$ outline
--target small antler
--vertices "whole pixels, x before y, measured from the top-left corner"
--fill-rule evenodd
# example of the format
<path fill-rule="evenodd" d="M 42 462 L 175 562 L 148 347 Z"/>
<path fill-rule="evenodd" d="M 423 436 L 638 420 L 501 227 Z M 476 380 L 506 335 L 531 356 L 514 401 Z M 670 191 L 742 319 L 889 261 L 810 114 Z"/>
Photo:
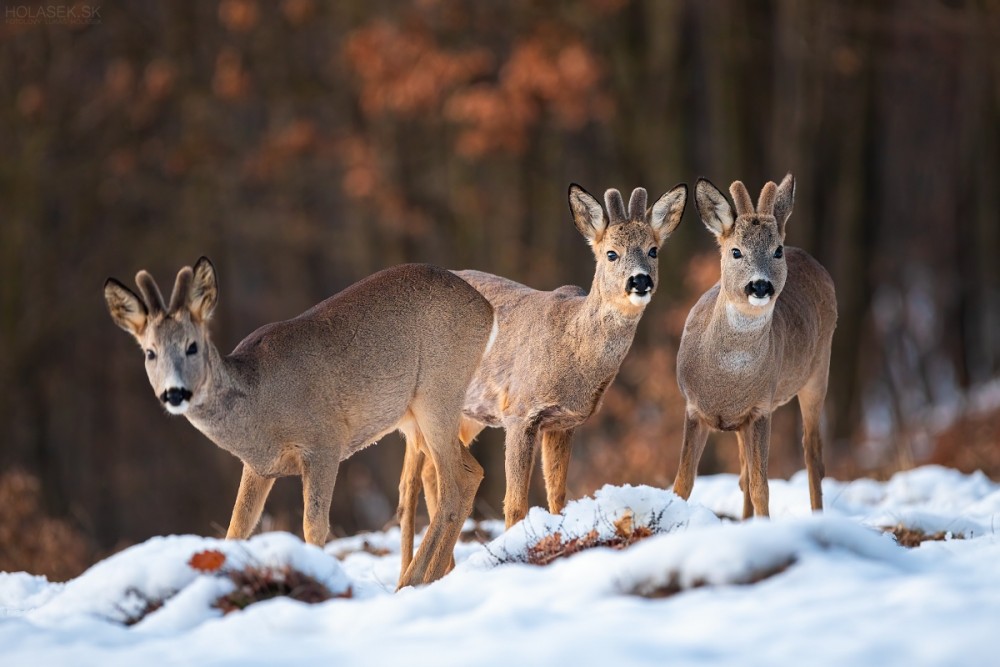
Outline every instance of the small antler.
<path fill-rule="evenodd" d="M 750 196 L 745 186 L 742 182 L 737 180 L 732 183 L 730 187 L 730 193 L 732 197 L 737 216 L 747 215 L 751 215 L 755 212 L 753 206 Z"/>
<path fill-rule="evenodd" d="M 627 221 L 627 217 L 622 196 L 618 190 L 612 188 L 605 191 L 605 204 L 611 225 L 619 224 Z"/>
<path fill-rule="evenodd" d="M 632 191 L 629 203 L 629 220 L 644 220 L 647 206 L 647 192 L 644 188 L 638 187 Z"/>
<path fill-rule="evenodd" d="M 172 314 L 184 308 L 188 303 L 193 276 L 193 270 L 189 267 L 184 267 L 178 273 L 172 293 L 169 306 L 168 313 Z"/>
<path fill-rule="evenodd" d="M 165 311 L 164 301 L 161 293 L 153 277 L 146 270 L 140 270 L 136 276 L 136 283 L 140 291 L 151 316 Z"/>
<path fill-rule="evenodd" d="M 763 187 L 759 196 L 757 207 L 757 214 L 764 215 L 773 216 L 776 198 L 777 188 L 776 184 L 769 180 Z"/>

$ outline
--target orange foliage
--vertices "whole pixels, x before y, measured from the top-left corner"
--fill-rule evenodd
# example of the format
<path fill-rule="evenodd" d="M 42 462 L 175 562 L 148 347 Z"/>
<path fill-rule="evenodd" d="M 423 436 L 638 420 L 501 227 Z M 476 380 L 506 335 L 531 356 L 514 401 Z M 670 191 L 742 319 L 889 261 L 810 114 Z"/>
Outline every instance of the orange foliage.
<path fill-rule="evenodd" d="M 42 507 L 41 484 L 37 478 L 23 471 L 13 470 L 0 475 L 0 571 L 27 571 L 38 574 L 43 574 L 54 580 L 64 580 L 76 576 L 82 572 L 92 556 L 86 540 L 81 532 L 67 522 L 46 515 Z"/>
<path fill-rule="evenodd" d="M 360 102 L 363 109 L 369 114 L 392 113 L 407 115 L 436 110 L 446 93 L 455 86 L 466 83 L 489 69 L 493 59 L 485 49 L 475 48 L 464 51 L 447 51 L 439 47 L 430 33 L 420 28 L 404 29 L 383 20 L 377 20 L 356 31 L 348 38 L 345 51 L 348 62 L 361 82 Z"/>
<path fill-rule="evenodd" d="M 226 560 L 226 556 L 221 552 L 217 550 L 206 550 L 194 554 L 189 561 L 189 566 L 194 569 L 205 573 L 216 572 L 223 566 Z"/>

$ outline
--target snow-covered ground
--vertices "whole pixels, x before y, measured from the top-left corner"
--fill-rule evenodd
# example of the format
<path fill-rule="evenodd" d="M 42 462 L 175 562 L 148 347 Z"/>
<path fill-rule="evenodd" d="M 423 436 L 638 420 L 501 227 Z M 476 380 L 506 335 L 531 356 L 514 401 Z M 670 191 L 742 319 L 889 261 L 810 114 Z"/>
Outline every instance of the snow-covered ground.
<path fill-rule="evenodd" d="M 771 482 L 771 520 L 734 523 L 716 515 L 738 515 L 743 503 L 734 475 L 699 477 L 689 504 L 667 491 L 645 487 L 606 487 L 555 516 L 534 508 L 525 521 L 487 544 L 462 542 L 456 549 L 457 569 L 436 584 L 394 593 L 399 564 L 397 530 L 337 540 L 321 551 L 288 534 L 270 533 L 239 543 L 189 536 L 158 537 L 111 557 L 64 585 L 23 573 L 0 574 L 0 665 L 286 664 L 317 660 L 325 664 L 484 665 L 740 664 L 745 665 L 1000 665 L 1000 486 L 981 475 L 964 475 L 945 468 L 925 467 L 897 475 L 888 482 L 825 480 L 826 513 L 810 516 L 805 475 Z M 332 593 L 352 596 L 311 605 L 281 597 L 224 615 L 213 604 L 236 586 L 222 572 L 247 566 L 280 568 L 288 565 L 324 584 Z M 524 559 L 529 546 L 547 535 L 606 537 L 652 523 L 662 532 L 623 550 L 593 549 L 541 566 L 497 561 Z M 953 537 L 907 550 L 875 527 L 900 525 Z M 188 565 L 193 555 L 207 550 L 226 563 L 220 571 L 201 572 Z"/>

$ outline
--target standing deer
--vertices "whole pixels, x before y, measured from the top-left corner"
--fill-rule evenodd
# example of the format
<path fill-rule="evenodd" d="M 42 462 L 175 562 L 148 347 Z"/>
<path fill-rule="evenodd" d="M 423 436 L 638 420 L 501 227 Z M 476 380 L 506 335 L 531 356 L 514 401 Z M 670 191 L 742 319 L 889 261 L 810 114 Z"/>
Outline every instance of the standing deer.
<path fill-rule="evenodd" d="M 677 358 L 677 381 L 686 401 L 686 416 L 679 468 L 674 485 L 675 493 L 686 499 L 690 495 L 709 430 L 736 431 L 740 458 L 740 485 L 744 498 L 743 517 L 769 515 L 769 496 L 767 472 L 771 413 L 797 395 L 803 419 L 803 443 L 812 510 L 822 510 L 821 480 L 824 475 L 820 421 L 827 388 L 831 344 L 837 317 L 834 285 L 827 271 L 802 249 L 783 246 L 787 221 L 793 209 L 795 183 L 789 173 L 778 186 L 769 181 L 762 189 L 755 211 L 745 185 L 738 180 L 729 187 L 736 209 L 712 183 L 700 178 L 696 188 L 696 202 L 702 222 L 716 237 L 721 250 L 721 279 L 694 305 L 686 321 Z"/>
<path fill-rule="evenodd" d="M 328 535 L 330 503 L 340 462 L 395 429 L 412 438 L 419 437 L 436 468 L 440 508 L 416 557 L 399 582 L 401 586 L 432 581 L 446 573 L 463 521 L 470 513 L 483 470 L 457 439 L 465 392 L 496 328 L 492 307 L 475 289 L 449 271 L 427 265 L 402 265 L 374 274 L 290 320 L 265 325 L 245 338 L 230 355 L 223 357 L 209 339 L 208 325 L 219 294 L 212 262 L 202 256 L 195 266 L 179 270 L 168 307 L 151 275 L 141 270 L 135 278 L 142 298 L 112 278 L 105 285 L 105 298 L 113 321 L 136 338 L 143 350 L 149 382 L 169 413 L 184 416 L 208 438 L 243 461 L 243 472 L 227 538 L 246 539 L 258 522 L 276 476 L 301 475 L 303 482 L 305 540 L 323 546 Z"/>
<path fill-rule="evenodd" d="M 538 291 L 501 277 L 477 271 L 456 272 L 486 297 L 495 309 L 499 327 L 498 338 L 481 363 L 466 394 L 460 439 L 468 445 L 485 426 L 500 426 L 506 430 L 505 448 L 506 486 L 504 509 L 507 528 L 527 514 L 529 483 L 540 439 L 549 510 L 554 513 L 562 511 L 566 501 L 566 479 L 573 431 L 596 411 L 631 344 L 640 318 L 656 287 L 658 250 L 680 222 L 687 195 L 687 185 L 679 185 L 661 197 L 647 210 L 647 192 L 639 187 L 632 192 L 627 213 L 620 192 L 610 188 L 605 194 L 607 215 L 594 197 L 574 183 L 569 189 L 569 204 L 576 227 L 590 245 L 598 262 L 590 292 L 575 286 L 565 286 L 552 291 Z M 408 442 L 400 486 L 401 549 L 404 569 L 412 551 L 415 511 L 422 478 L 430 516 L 439 512 L 433 464 L 423 462 L 419 440 L 413 446 Z"/>

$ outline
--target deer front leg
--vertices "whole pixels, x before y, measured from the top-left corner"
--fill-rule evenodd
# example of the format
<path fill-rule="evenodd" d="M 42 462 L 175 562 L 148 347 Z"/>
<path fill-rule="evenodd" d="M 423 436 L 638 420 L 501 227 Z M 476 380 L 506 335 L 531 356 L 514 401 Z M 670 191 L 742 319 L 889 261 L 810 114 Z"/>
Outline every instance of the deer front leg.
<path fill-rule="evenodd" d="M 750 495 L 755 516 L 769 516 L 768 460 L 771 417 L 769 413 L 750 419 L 740 430 L 741 440 L 744 446 L 744 454 Z"/>
<path fill-rule="evenodd" d="M 238 492 L 226 538 L 231 539 L 245 539 L 250 536 L 260 519 L 266 499 L 274 483 L 274 478 L 265 478 L 254 472 L 248 465 L 244 464 Z"/>
<path fill-rule="evenodd" d="M 707 426 L 695 415 L 687 410 L 685 421 L 683 439 L 678 469 L 673 488 L 674 493 L 685 499 L 689 499 L 696 478 L 698 465 L 706 444 L 709 431 Z"/>
<path fill-rule="evenodd" d="M 329 532 L 329 514 L 339 463 L 329 455 L 311 457 L 304 459 L 302 467 L 303 494 L 304 502 L 303 533 L 306 542 L 321 547 L 325 545 Z"/>
<path fill-rule="evenodd" d="M 543 471 L 550 514 L 559 514 L 566 505 L 566 487 L 568 468 L 571 456 L 571 444 L 572 430 L 563 431 L 547 431 L 542 434 L 542 455 Z"/>
<path fill-rule="evenodd" d="M 743 508 L 742 517 L 744 520 L 750 518 L 753 514 L 753 508 L 748 481 L 748 475 L 745 444 L 742 432 L 737 431 L 738 452 L 740 468 L 739 487 L 743 494 Z"/>
<path fill-rule="evenodd" d="M 505 456 L 506 490 L 504 502 L 505 526 L 508 529 L 526 516 L 529 505 L 528 500 L 531 474 L 537 448 L 538 426 L 530 422 L 518 422 L 506 425 Z"/>

